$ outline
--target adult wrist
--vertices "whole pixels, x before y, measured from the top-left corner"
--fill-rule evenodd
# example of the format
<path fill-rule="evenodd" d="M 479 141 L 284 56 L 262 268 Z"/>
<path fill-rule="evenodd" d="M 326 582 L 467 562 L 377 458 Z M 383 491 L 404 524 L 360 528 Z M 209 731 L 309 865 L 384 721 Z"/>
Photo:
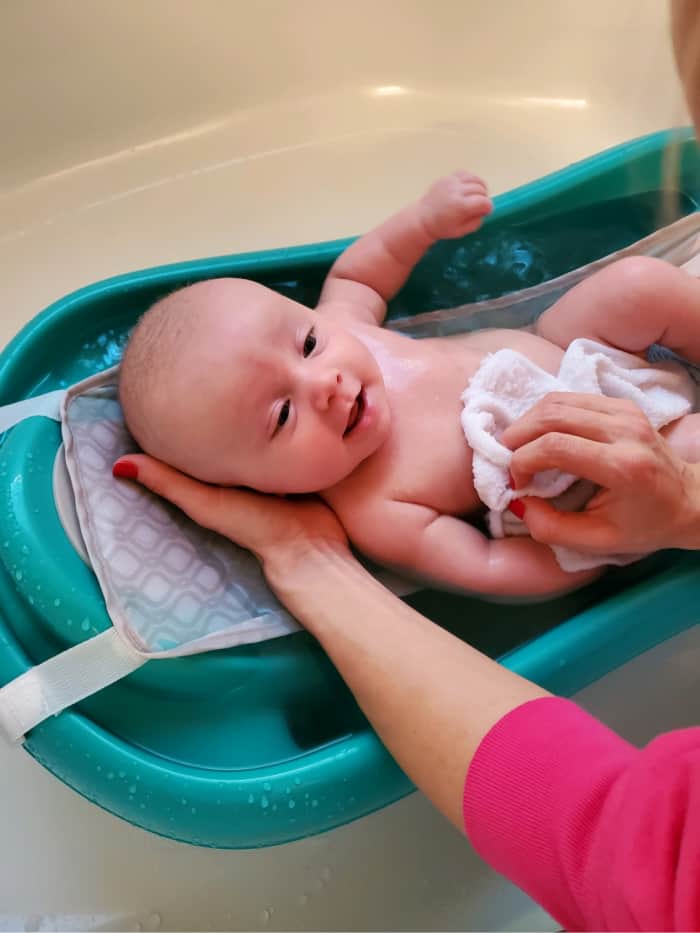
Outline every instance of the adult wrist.
<path fill-rule="evenodd" d="M 300 593 L 307 593 L 316 588 L 322 588 L 329 577 L 340 572 L 363 570 L 346 543 L 325 538 L 315 539 L 304 538 L 298 541 L 286 542 L 270 548 L 261 557 L 263 571 L 270 586 L 282 601 L 287 605 L 295 601 Z"/>

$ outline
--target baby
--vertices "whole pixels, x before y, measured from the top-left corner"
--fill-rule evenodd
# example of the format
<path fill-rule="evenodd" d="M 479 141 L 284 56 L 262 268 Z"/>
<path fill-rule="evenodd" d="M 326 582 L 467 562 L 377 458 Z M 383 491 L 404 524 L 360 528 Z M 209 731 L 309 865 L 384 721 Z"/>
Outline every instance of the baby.
<path fill-rule="evenodd" d="M 492 208 L 484 182 L 469 173 L 459 172 L 437 181 L 424 196 L 351 245 L 335 262 L 324 285 L 315 311 L 252 281 L 220 278 L 189 286 L 162 299 L 145 314 L 129 341 L 121 369 L 120 394 L 127 426 L 144 451 L 203 481 L 223 485 L 240 485 L 275 494 L 318 493 L 337 513 L 355 547 L 375 561 L 444 588 L 503 596 L 549 596 L 588 582 L 597 572 L 565 573 L 549 548 L 525 536 L 491 540 L 465 520 L 483 511 L 472 480 L 472 454 L 460 426 L 461 394 L 487 355 L 506 347 L 515 350 L 549 373 L 556 374 L 565 349 L 574 338 L 585 337 L 638 354 L 657 341 L 690 359 L 700 359 L 700 283 L 684 272 L 655 259 L 629 258 L 607 267 L 572 289 L 539 319 L 536 333 L 498 329 L 438 339 L 415 340 L 382 328 L 388 301 L 396 294 L 427 249 L 439 239 L 461 237 L 475 230 Z M 689 415 L 668 426 L 663 433 L 685 460 L 700 460 L 696 416 Z"/>

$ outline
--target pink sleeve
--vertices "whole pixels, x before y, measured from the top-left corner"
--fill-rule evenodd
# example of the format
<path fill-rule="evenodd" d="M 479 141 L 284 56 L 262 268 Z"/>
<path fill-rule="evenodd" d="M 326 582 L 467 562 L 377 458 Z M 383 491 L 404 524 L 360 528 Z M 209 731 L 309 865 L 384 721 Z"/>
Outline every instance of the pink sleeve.
<path fill-rule="evenodd" d="M 662 735 L 642 750 L 636 749 L 571 702 L 550 696 L 521 705 L 498 722 L 483 740 L 470 766 L 464 788 L 464 817 L 466 832 L 479 854 L 498 871 L 526 891 L 569 930 L 700 930 L 700 727 Z"/>

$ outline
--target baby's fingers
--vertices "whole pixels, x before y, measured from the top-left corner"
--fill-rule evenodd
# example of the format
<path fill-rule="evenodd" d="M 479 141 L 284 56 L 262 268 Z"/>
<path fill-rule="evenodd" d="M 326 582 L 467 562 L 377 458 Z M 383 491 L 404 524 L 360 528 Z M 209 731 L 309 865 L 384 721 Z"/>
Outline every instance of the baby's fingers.
<path fill-rule="evenodd" d="M 475 185 L 484 191 L 488 190 L 485 182 L 478 176 L 465 170 L 459 170 L 454 173 L 454 176 L 462 182 Z"/>

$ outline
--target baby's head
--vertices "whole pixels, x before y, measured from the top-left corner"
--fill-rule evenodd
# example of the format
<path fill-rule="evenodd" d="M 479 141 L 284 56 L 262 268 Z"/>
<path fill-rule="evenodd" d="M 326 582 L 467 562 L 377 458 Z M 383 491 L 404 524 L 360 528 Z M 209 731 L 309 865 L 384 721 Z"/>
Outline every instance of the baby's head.
<path fill-rule="evenodd" d="M 360 340 L 337 323 L 255 282 L 239 279 L 214 279 L 187 287 L 164 298 L 148 310 L 134 330 L 124 355 L 120 376 L 120 398 L 128 428 L 144 451 L 203 481 L 223 485 L 245 485 L 263 492 L 284 493 L 319 492 L 341 481 L 380 446 L 388 434 L 389 412 L 383 380 L 374 357 Z"/>

